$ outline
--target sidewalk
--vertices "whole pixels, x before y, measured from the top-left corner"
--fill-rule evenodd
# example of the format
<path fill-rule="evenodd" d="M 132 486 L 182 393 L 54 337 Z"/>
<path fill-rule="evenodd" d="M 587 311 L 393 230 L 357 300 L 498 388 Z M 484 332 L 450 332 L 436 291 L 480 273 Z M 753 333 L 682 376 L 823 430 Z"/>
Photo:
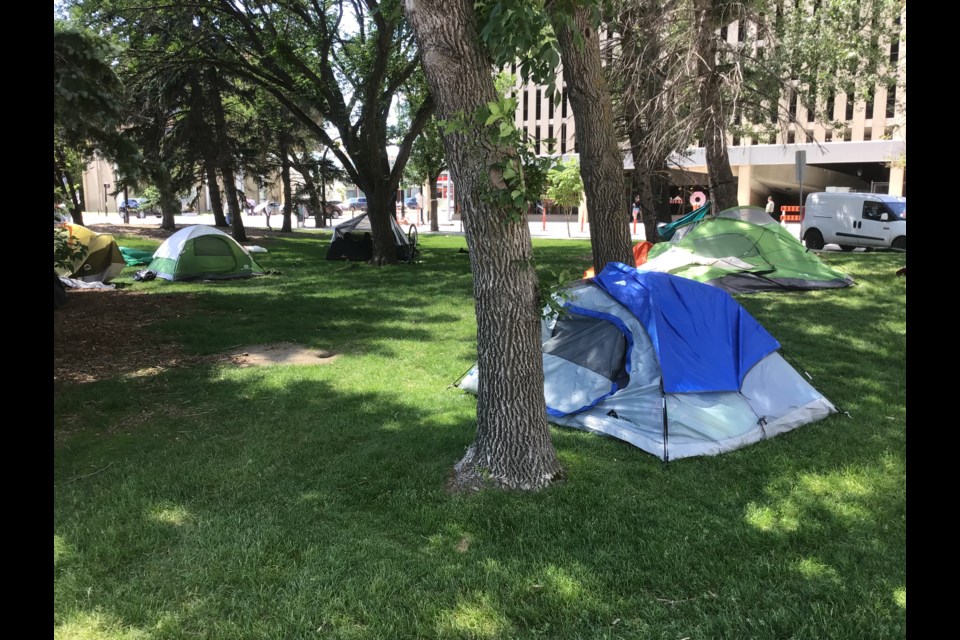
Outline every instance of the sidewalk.
<path fill-rule="evenodd" d="M 590 240 L 589 223 L 582 224 L 576 219 L 564 220 L 562 216 L 550 215 L 545 223 L 542 219 L 529 219 L 530 237 L 537 238 Z M 420 234 L 438 233 L 452 235 L 463 235 L 463 228 L 460 220 L 447 221 L 442 215 L 438 232 L 431 232 L 429 223 L 421 224 L 415 223 Z M 176 225 L 181 226 L 196 224 L 213 225 L 214 219 L 212 214 L 185 213 L 176 216 Z M 85 221 L 91 224 L 101 223 L 122 224 L 122 218 L 116 213 L 105 214 L 94 212 L 84 212 Z M 243 215 L 244 226 L 249 229 L 266 229 L 266 218 L 262 215 Z M 636 243 L 646 239 L 643 225 L 639 221 L 635 224 L 630 223 L 631 242 Z M 159 225 L 159 219 L 153 216 L 142 219 L 131 216 L 130 225 Z M 282 224 L 282 215 L 272 215 L 270 220 L 273 230 L 278 230 Z M 800 223 L 788 223 L 784 225 L 799 240 Z M 335 225 L 354 217 L 346 212 L 343 217 L 333 220 L 333 226 L 321 228 L 330 232 Z M 314 229 L 314 222 L 312 217 L 306 221 L 307 227 L 297 227 L 294 219 L 293 229 Z M 410 225 L 401 224 L 405 232 Z"/>

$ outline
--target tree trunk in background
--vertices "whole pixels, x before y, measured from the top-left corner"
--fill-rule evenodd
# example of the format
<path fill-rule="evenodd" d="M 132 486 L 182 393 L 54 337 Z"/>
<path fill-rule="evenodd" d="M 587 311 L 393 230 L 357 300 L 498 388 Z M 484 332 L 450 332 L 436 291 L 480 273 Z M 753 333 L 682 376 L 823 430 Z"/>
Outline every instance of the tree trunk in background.
<path fill-rule="evenodd" d="M 214 216 L 214 222 L 216 227 L 224 227 L 228 226 L 224 215 L 221 193 L 217 179 L 215 159 L 205 159 L 205 169 L 207 180 L 208 191 L 210 198 L 210 206 Z"/>
<path fill-rule="evenodd" d="M 623 156 L 619 148 L 610 93 L 603 73 L 598 33 L 591 24 L 589 6 L 577 6 L 573 16 L 574 28 L 563 22 L 561 12 L 567 10 L 552 2 L 547 2 L 560 48 L 564 79 L 576 129 L 577 148 L 580 156 L 580 168 L 590 223 L 590 236 L 595 271 L 599 273 L 608 262 L 621 262 L 633 266 L 634 260 L 631 245 L 630 228 L 623 206 Z M 573 28 L 582 36 L 584 41 L 578 45 Z"/>
<path fill-rule="evenodd" d="M 546 416 L 540 335 L 540 304 L 529 230 L 525 220 L 508 221 L 504 212 L 483 201 L 479 195 L 491 186 L 490 167 L 508 151 L 494 146 L 483 129 L 473 126 L 444 135 L 446 155 L 458 194 L 471 263 L 476 304 L 479 381 L 476 436 L 463 458 L 455 466 L 449 483 L 452 489 L 463 490 L 492 486 L 532 491 L 549 485 L 563 474 L 551 441 Z M 450 119 L 457 113 L 472 114 L 496 95 L 488 57 L 479 45 L 476 17 L 472 0 L 405 0 L 405 10 L 419 42 L 423 67 L 441 119 Z"/>
<path fill-rule="evenodd" d="M 156 186 L 159 192 L 160 205 L 162 217 L 160 228 L 169 231 L 176 230 L 175 214 L 180 212 L 180 202 L 173 188 L 170 173 L 166 166 L 160 166 L 159 170 L 155 178 Z"/>
<path fill-rule="evenodd" d="M 223 177 L 228 210 L 230 212 L 232 237 L 239 242 L 247 242 L 244 225 L 242 220 L 239 202 L 240 195 L 236 188 L 236 178 L 232 166 L 225 166 L 220 169 Z"/>
<path fill-rule="evenodd" d="M 71 205 L 71 216 L 74 223 L 81 226 L 84 226 L 83 215 L 84 205 L 82 195 L 79 199 L 76 195 L 77 188 L 74 184 L 73 179 L 68 169 L 66 154 L 60 146 L 55 149 L 56 155 L 55 180 L 65 179 L 67 183 L 67 189 L 69 190 Z"/>
<path fill-rule="evenodd" d="M 430 230 L 434 232 L 439 231 L 438 205 L 439 191 L 436 184 L 440 174 L 440 173 L 434 176 L 430 176 L 429 197 L 429 218 Z"/>
<path fill-rule="evenodd" d="M 292 198 L 291 176 L 290 172 L 291 168 L 289 156 L 289 145 L 286 134 L 281 133 L 279 143 L 279 150 L 281 162 L 281 176 L 283 188 L 284 205 L 283 206 L 281 231 L 289 233 L 292 231 L 291 222 Z"/>
<path fill-rule="evenodd" d="M 247 241 L 238 198 L 235 174 L 233 168 L 224 110 L 220 89 L 220 79 L 215 69 L 206 69 L 205 74 L 209 91 L 209 103 L 214 121 L 214 137 L 217 142 L 218 156 L 217 160 L 223 180 L 233 237 L 238 243 Z"/>
<path fill-rule="evenodd" d="M 713 211 L 720 211 L 737 205 L 737 183 L 730 166 L 726 141 L 727 119 L 720 90 L 720 83 L 716 66 L 716 46 L 714 30 L 719 26 L 721 15 L 717 0 L 694 0 L 693 5 L 695 12 L 695 47 L 697 51 L 700 107 L 711 202 Z"/>

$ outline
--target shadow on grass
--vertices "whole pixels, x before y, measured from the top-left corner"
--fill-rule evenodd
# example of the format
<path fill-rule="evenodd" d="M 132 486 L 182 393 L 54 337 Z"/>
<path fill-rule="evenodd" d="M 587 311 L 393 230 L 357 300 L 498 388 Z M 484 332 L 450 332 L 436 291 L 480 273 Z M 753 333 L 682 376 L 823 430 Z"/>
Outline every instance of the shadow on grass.
<path fill-rule="evenodd" d="M 446 495 L 442 479 L 470 442 L 476 401 L 462 393 L 421 387 L 407 393 L 374 384 L 342 385 L 329 367 L 238 369 L 206 368 L 172 371 L 139 383 L 115 380 L 65 392 L 56 409 L 57 423 L 83 424 L 55 450 L 55 631 L 59 636 L 257 638 L 295 637 L 380 638 L 623 637 L 902 637 L 905 615 L 893 596 L 905 584 L 903 464 L 902 432 L 891 424 L 873 425 L 881 440 L 838 445 L 834 434 L 845 427 L 825 421 L 724 456 L 678 461 L 665 468 L 656 458 L 621 442 L 565 429 L 551 430 L 569 481 L 534 495 L 489 492 L 471 497 Z"/>

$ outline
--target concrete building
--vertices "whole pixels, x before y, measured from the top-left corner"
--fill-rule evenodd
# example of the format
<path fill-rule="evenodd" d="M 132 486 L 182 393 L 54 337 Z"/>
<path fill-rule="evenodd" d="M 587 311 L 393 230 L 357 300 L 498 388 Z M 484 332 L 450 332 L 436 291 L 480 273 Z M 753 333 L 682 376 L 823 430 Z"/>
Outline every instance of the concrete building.
<path fill-rule="evenodd" d="M 877 85 L 872 93 L 872 99 L 855 101 L 843 93 L 817 106 L 820 114 L 843 124 L 835 128 L 817 122 L 813 114 L 786 96 L 781 99 L 781 107 L 789 111 L 797 122 L 787 130 L 765 139 L 728 137 L 728 152 L 733 173 L 737 180 L 740 205 L 763 205 L 770 194 L 779 205 L 800 205 L 801 194 L 823 190 L 828 186 L 850 187 L 854 190 L 906 195 L 905 157 L 906 153 L 905 9 L 898 24 L 899 36 L 886 46 L 890 68 L 897 70 L 898 82 L 892 87 Z M 576 153 L 576 132 L 573 116 L 563 90 L 559 106 L 549 100 L 543 86 L 519 83 L 512 94 L 519 100 L 514 124 L 526 132 L 537 153 L 564 156 Z M 704 147 L 695 147 L 670 158 L 674 195 L 688 196 L 692 190 L 706 190 L 708 184 Z M 734 45 L 749 32 L 733 22 L 719 33 Z M 804 152 L 806 162 L 802 186 L 797 179 L 797 152 Z M 624 144 L 624 169 L 627 174 L 634 168 L 628 145 Z M 556 138 L 556 144 L 549 149 L 546 140 Z M 628 180 L 624 197 L 630 201 Z M 556 86 L 564 86 L 561 72 Z"/>

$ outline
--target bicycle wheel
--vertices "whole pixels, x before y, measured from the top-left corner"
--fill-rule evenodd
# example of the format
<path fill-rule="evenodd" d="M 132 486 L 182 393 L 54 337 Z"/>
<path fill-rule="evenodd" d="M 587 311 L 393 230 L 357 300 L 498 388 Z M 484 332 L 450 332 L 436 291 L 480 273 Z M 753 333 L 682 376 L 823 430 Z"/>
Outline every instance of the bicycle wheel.
<path fill-rule="evenodd" d="M 407 236 L 408 242 L 410 246 L 409 253 L 409 259 L 412 260 L 417 253 L 418 235 L 418 230 L 416 225 L 411 224 L 408 231 Z"/>

